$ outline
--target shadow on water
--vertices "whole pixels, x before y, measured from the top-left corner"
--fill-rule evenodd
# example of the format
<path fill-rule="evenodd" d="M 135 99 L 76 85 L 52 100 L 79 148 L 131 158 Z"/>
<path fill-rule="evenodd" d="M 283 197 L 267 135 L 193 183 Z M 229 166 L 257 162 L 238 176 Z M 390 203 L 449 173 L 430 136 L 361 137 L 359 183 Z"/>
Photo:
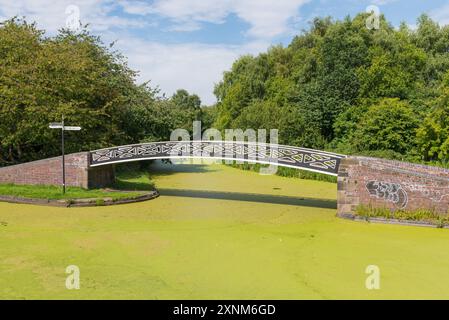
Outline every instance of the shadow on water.
<path fill-rule="evenodd" d="M 181 197 L 200 198 L 224 200 L 244 201 L 251 202 L 278 204 L 300 206 L 312 207 L 330 209 L 336 209 L 337 205 L 336 200 L 299 197 L 284 196 L 261 194 L 246 193 L 228 192 L 197 190 L 173 189 L 158 189 L 161 196 L 172 196 Z"/>
<path fill-rule="evenodd" d="M 177 163 L 175 164 L 169 161 L 162 161 L 145 161 L 120 165 L 116 166 L 116 181 L 113 186 L 114 188 L 122 190 L 143 191 L 154 190 L 154 183 L 152 180 L 161 176 L 166 176 L 179 173 L 208 173 L 218 171 L 205 164 L 193 164 Z"/>

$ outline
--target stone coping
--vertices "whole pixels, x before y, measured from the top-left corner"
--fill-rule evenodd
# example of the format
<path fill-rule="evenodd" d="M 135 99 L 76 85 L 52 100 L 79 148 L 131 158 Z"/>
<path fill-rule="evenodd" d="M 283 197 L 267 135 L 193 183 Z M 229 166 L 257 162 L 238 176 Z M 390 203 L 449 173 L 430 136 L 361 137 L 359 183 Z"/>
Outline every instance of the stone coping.
<path fill-rule="evenodd" d="M 105 206 L 132 203 L 146 201 L 154 199 L 158 197 L 160 193 L 156 190 L 148 191 L 141 195 L 125 198 L 118 199 L 114 200 L 112 197 L 96 198 L 72 199 L 64 199 L 54 200 L 48 199 L 30 198 L 11 196 L 0 195 L 0 202 L 4 202 L 22 204 L 42 205 L 46 206 L 65 207 L 84 207 Z M 126 191 L 108 190 L 110 191 L 114 191 L 126 193 L 127 192 L 136 192 L 134 191 Z"/>
<path fill-rule="evenodd" d="M 404 220 L 396 219 L 390 219 L 379 217 L 373 217 L 367 218 L 359 216 L 354 214 L 349 213 L 347 214 L 340 214 L 336 216 L 344 219 L 349 220 L 360 222 L 378 223 L 385 224 L 390 224 L 407 226 L 426 227 L 436 228 L 449 229 L 449 225 L 441 226 L 434 223 L 423 221 Z"/>
<path fill-rule="evenodd" d="M 55 160 L 60 161 L 62 157 L 63 156 L 57 156 L 53 157 L 27 162 L 16 164 L 4 166 L 0 167 L 0 171 L 2 169 L 7 169 L 24 168 L 30 166 L 35 166 L 33 165 L 48 163 L 46 162 Z M 70 158 L 83 157 L 87 157 L 84 159 L 88 159 L 89 152 L 79 152 L 77 153 L 65 154 L 66 161 L 66 165 L 71 165 L 67 162 Z"/>

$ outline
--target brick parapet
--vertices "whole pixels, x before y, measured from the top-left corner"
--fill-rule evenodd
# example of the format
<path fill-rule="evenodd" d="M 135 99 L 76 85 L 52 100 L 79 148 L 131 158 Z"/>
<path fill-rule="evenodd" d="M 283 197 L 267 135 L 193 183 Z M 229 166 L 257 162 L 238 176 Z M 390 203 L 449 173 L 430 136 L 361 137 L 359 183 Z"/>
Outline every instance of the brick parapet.
<path fill-rule="evenodd" d="M 20 185 L 62 185 L 62 161 L 61 157 L 55 157 L 46 159 L 0 168 L 0 184 L 6 184 L 8 183 Z M 70 154 L 65 156 L 66 181 L 66 186 L 73 186 L 85 188 L 90 188 L 107 186 L 113 183 L 115 178 L 114 171 L 112 166 L 108 166 L 93 168 L 89 167 L 89 152 L 82 152 L 80 153 Z"/>
<path fill-rule="evenodd" d="M 449 170 L 443 168 L 383 159 L 363 157 L 349 157 L 342 160 L 339 170 L 338 183 L 338 215 L 354 214 L 358 205 L 364 205 L 376 208 L 387 208 L 393 211 L 397 210 L 414 211 L 420 209 L 430 210 L 447 215 L 449 206 Z"/>

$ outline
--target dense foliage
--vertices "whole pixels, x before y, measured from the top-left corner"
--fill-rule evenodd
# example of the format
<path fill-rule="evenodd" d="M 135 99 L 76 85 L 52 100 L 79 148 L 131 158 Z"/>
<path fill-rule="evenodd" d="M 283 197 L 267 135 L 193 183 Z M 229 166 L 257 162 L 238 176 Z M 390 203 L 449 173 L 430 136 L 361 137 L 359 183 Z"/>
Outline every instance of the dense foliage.
<path fill-rule="evenodd" d="M 136 85 L 135 78 L 137 74 L 128 67 L 123 56 L 102 44 L 100 39 L 84 31 L 75 34 L 67 30 L 61 30 L 57 36 L 49 38 L 44 36 L 44 32 L 37 29 L 35 25 L 19 19 L 13 19 L 0 24 L 0 165 L 4 165 L 38 159 L 60 154 L 59 130 L 49 130 L 48 123 L 60 121 L 63 114 L 67 124 L 83 126 L 83 130 L 75 133 L 67 132 L 67 152 L 73 152 L 142 141 L 169 139 L 171 130 L 180 127 L 186 127 L 201 116 L 200 101 L 197 95 L 191 95 L 184 90 L 180 90 L 170 98 L 158 97 L 158 91 L 149 87 L 148 83 Z"/>
<path fill-rule="evenodd" d="M 192 129 L 192 120 L 203 120 L 203 129 L 214 126 L 221 130 L 229 128 L 279 129 L 280 143 L 335 151 L 347 154 L 361 154 L 415 161 L 428 161 L 444 163 L 449 159 L 449 26 L 442 27 L 424 15 L 419 18 L 416 29 L 412 30 L 404 24 L 395 29 L 382 17 L 379 30 L 369 30 L 366 26 L 367 14 L 335 21 L 330 18 L 318 18 L 286 47 L 276 46 L 257 56 L 246 55 L 239 58 L 214 89 L 218 101 L 215 106 L 202 107 L 199 97 L 181 89 L 168 99 L 147 83 L 136 85 L 137 73 L 129 68 L 124 57 L 85 30 L 76 34 L 63 29 L 54 37 L 48 37 L 34 25 L 19 19 L 13 19 L 0 24 L 0 166 L 52 156 L 59 154 L 59 131 L 48 129 L 48 123 L 59 121 L 64 114 L 67 123 L 84 127 L 81 132 L 67 133 L 68 153 L 114 145 L 168 139 L 172 130 L 178 128 Z"/>
<path fill-rule="evenodd" d="M 404 24 L 397 28 L 392 27 L 382 16 L 379 30 L 369 30 L 366 26 L 367 15 L 361 14 L 352 19 L 348 17 L 342 21 L 334 21 L 329 18 L 315 20 L 310 29 L 295 37 L 288 47 L 276 46 L 257 56 L 243 56 L 234 63 L 231 70 L 225 73 L 223 79 L 214 89 L 218 100 L 216 125 L 220 128 L 236 127 L 243 128 L 279 128 L 281 143 L 343 152 L 349 154 L 365 154 L 418 161 L 449 160 L 449 26 L 441 27 L 425 15 L 419 18 L 416 30 L 411 30 Z"/>

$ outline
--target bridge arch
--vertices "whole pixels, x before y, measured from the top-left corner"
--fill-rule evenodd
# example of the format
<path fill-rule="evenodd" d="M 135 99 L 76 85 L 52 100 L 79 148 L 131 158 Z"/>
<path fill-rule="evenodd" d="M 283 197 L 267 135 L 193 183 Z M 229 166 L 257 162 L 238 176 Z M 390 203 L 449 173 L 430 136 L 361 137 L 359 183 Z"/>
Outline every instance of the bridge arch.
<path fill-rule="evenodd" d="M 304 170 L 337 176 L 340 163 L 346 156 L 334 153 L 292 146 L 248 142 L 242 141 L 167 141 L 163 142 L 155 142 L 113 147 L 92 151 L 90 153 L 90 166 L 95 167 L 133 161 L 165 159 L 212 159 L 231 160 L 280 166 Z"/>
<path fill-rule="evenodd" d="M 353 218 L 359 205 L 392 210 L 416 210 L 426 209 L 446 216 L 449 209 L 449 169 L 383 159 L 342 155 L 316 150 L 282 145 L 262 144 L 246 142 L 208 141 L 170 141 L 168 142 L 156 142 L 114 147 L 88 152 L 83 152 L 66 155 L 65 159 L 66 177 L 66 185 L 87 188 L 108 187 L 116 181 L 113 166 L 117 163 L 153 159 L 206 158 L 235 160 L 289 167 L 337 176 L 337 211 L 339 216 Z M 47 185 L 57 185 L 61 183 L 62 171 L 61 156 L 0 168 L 0 183 Z"/>

